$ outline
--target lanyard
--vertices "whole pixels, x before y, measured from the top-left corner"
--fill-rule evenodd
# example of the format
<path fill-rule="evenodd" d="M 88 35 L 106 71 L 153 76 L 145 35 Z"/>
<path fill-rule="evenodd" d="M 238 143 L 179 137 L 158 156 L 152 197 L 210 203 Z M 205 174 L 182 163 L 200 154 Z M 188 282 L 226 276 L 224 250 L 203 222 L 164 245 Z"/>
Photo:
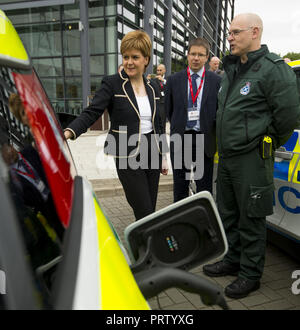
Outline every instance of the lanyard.
<path fill-rule="evenodd" d="M 50 192 L 49 190 L 44 183 L 40 178 L 37 172 L 31 164 L 27 161 L 26 160 L 21 153 L 18 153 L 21 159 L 23 164 L 22 165 L 25 171 L 28 171 L 26 172 L 22 171 L 17 168 L 18 164 L 17 163 L 13 165 L 12 166 L 12 170 L 13 170 L 30 182 L 38 190 L 42 197 L 44 201 L 47 201 Z"/>
<path fill-rule="evenodd" d="M 192 83 L 190 72 L 190 70 L 188 66 L 187 71 L 189 82 L 191 95 L 193 104 L 195 103 L 200 92 L 203 85 L 205 74 L 205 66 L 203 72 L 201 79 L 201 83 L 199 87 L 195 96 L 194 98 Z"/>
<path fill-rule="evenodd" d="M 24 172 L 18 169 L 14 169 L 17 173 L 22 174 L 24 176 L 29 177 L 34 180 L 36 180 L 36 174 L 35 176 L 34 171 L 32 167 L 26 160 L 20 152 L 18 152 L 19 155 L 22 159 L 23 163 L 27 169 L 28 171 L 29 172 Z"/>

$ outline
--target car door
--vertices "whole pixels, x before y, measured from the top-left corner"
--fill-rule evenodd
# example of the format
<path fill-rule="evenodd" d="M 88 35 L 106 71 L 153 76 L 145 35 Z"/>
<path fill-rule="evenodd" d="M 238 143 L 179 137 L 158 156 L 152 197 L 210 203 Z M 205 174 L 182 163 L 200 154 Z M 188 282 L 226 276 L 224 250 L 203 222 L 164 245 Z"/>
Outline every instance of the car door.
<path fill-rule="evenodd" d="M 290 147 L 294 146 L 293 150 L 284 153 L 290 154 L 291 158 L 288 162 L 289 166 L 288 175 L 288 182 L 279 189 L 278 193 L 278 197 L 279 203 L 284 210 L 283 218 L 281 220 L 279 224 L 280 229 L 291 238 L 300 241 L 300 138 L 300 130 L 296 130 L 290 140 L 291 142 Z"/>
<path fill-rule="evenodd" d="M 280 227 L 284 233 L 286 233 L 290 238 L 300 244 L 300 127 L 295 131 L 291 139 L 290 152 L 292 152 L 293 156 L 289 163 L 289 173 L 288 188 L 282 189 L 280 196 L 283 202 L 285 210 L 284 216 L 280 224 Z M 299 94 L 300 96 L 300 60 L 299 60 L 288 63 L 293 69 L 296 75 L 298 80 Z"/>
<path fill-rule="evenodd" d="M 300 244 L 300 144 L 299 146 L 300 127 L 297 128 L 287 143 L 279 148 L 275 153 L 274 178 L 274 182 L 276 190 L 274 196 L 274 214 L 266 219 L 270 225 L 276 228 L 283 234 L 294 240 L 296 239 Z M 289 63 L 297 76 L 299 90 L 300 88 L 300 60 Z"/>
<path fill-rule="evenodd" d="M 267 221 L 268 225 L 280 231 L 285 230 L 295 230 L 289 224 L 296 222 L 295 224 L 297 227 L 297 220 L 291 220 L 298 217 L 299 217 L 299 207 L 300 203 L 299 198 L 299 132 L 300 126 L 294 132 L 287 143 L 276 150 L 275 154 L 274 171 L 274 183 L 275 187 L 274 198 L 274 212 L 271 216 L 267 217 Z M 288 63 L 293 68 L 298 80 L 298 85 L 300 89 L 300 60 Z"/>
<path fill-rule="evenodd" d="M 286 144 L 275 151 L 274 172 L 274 185 L 275 187 L 273 201 L 273 213 L 271 216 L 267 217 L 267 221 L 269 225 L 274 226 L 275 228 L 279 226 L 281 222 L 284 217 L 286 210 L 284 199 L 285 195 L 282 192 L 289 189 L 288 181 L 289 177 L 289 172 L 290 162 L 293 157 L 291 138 Z"/>

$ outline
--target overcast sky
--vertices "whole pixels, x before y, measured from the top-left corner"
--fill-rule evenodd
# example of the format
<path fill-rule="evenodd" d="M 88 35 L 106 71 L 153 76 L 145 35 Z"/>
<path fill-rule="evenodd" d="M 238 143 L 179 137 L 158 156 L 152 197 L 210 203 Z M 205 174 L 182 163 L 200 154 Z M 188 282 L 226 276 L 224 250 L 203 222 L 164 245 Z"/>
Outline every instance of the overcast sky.
<path fill-rule="evenodd" d="M 300 0 L 288 0 L 282 1 L 276 0 L 235 0 L 235 14 L 250 12 L 258 14 L 262 18 L 264 25 L 264 30 L 262 42 L 263 43 L 268 45 L 270 51 L 283 55 L 289 52 L 293 52 L 300 53 Z"/>

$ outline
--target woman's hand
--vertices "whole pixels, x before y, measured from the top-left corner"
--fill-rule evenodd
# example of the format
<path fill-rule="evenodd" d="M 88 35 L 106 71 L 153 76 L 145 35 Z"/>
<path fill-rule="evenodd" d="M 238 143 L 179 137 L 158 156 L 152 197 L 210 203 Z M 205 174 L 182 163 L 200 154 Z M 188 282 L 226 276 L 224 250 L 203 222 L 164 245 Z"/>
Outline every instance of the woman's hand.
<path fill-rule="evenodd" d="M 161 174 L 166 175 L 168 174 L 168 170 L 169 168 L 167 158 L 164 158 L 163 156 L 162 163 Z"/>
<path fill-rule="evenodd" d="M 66 140 L 74 138 L 73 137 L 73 133 L 69 130 L 66 129 L 64 132 L 64 137 L 65 135 Z"/>

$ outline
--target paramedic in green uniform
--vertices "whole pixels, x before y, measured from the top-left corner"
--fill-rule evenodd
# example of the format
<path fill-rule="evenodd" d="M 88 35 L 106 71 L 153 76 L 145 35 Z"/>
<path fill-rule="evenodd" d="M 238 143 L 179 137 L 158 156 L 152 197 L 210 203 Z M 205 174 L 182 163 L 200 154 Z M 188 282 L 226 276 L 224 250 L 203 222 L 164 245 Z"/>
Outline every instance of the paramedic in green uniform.
<path fill-rule="evenodd" d="M 297 89 L 296 76 L 290 67 L 279 57 L 269 51 L 266 45 L 261 45 L 263 26 L 262 20 L 256 14 L 242 14 L 235 17 L 231 23 L 228 38 L 231 48 L 231 54 L 225 57 L 223 61 L 225 72 L 219 93 L 217 117 L 216 123 L 219 159 L 217 182 L 217 204 L 224 226 L 228 242 L 229 249 L 223 260 L 213 264 L 204 266 L 203 271 L 208 276 L 215 277 L 229 275 L 238 275 L 237 279 L 225 288 L 225 294 L 231 298 L 242 298 L 259 288 L 265 260 L 266 236 L 266 216 L 273 214 L 273 195 L 274 187 L 273 182 L 274 150 L 286 142 L 292 133 L 300 118 L 299 94 Z"/>

